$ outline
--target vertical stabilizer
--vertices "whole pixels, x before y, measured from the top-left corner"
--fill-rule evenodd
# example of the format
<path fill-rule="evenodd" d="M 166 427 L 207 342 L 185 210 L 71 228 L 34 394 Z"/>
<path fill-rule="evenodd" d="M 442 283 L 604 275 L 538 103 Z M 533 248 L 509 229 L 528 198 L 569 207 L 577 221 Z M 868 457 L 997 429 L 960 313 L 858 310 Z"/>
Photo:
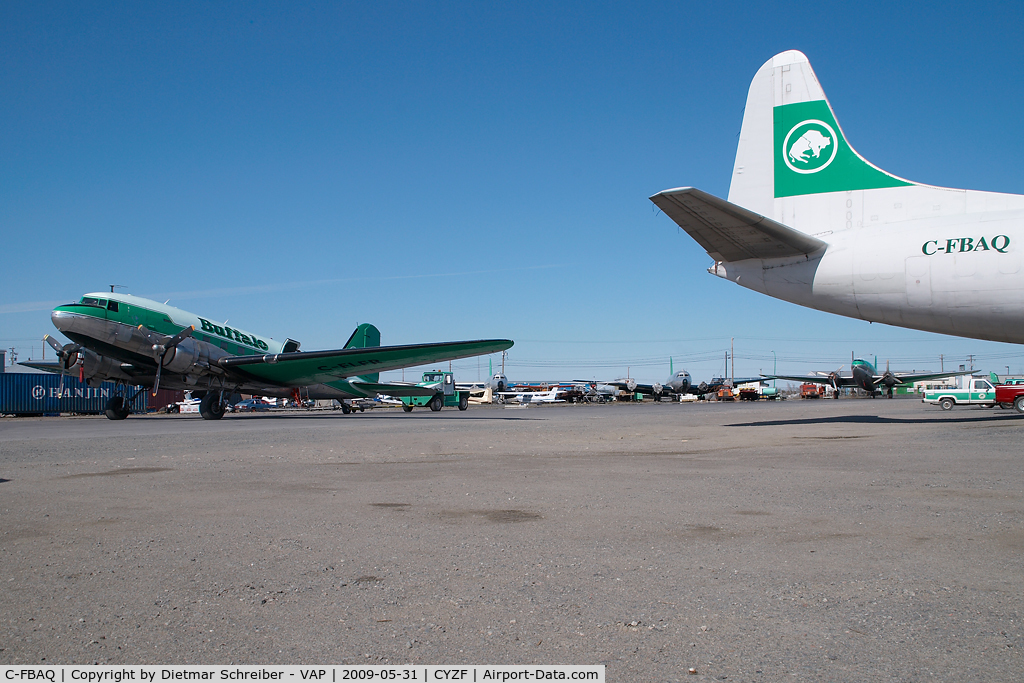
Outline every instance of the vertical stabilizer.
<path fill-rule="evenodd" d="M 824 193 L 908 186 L 912 183 L 885 172 L 866 161 L 849 144 L 805 55 L 798 51 L 786 51 L 768 60 L 756 73 L 749 88 L 728 201 L 784 223 L 786 217 L 779 199 Z"/>
<path fill-rule="evenodd" d="M 367 323 L 363 323 L 358 326 L 344 346 L 345 349 L 358 348 L 371 348 L 380 346 L 380 332 L 374 325 Z M 372 373 L 365 375 L 360 375 L 358 378 L 366 382 L 375 383 L 379 381 L 379 373 Z"/>

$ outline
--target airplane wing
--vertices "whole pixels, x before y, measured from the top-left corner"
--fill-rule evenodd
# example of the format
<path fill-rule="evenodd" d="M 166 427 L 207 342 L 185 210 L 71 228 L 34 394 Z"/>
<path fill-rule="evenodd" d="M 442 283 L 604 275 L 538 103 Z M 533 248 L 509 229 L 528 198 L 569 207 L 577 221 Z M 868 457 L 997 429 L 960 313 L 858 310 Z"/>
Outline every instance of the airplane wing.
<path fill-rule="evenodd" d="M 58 361 L 36 361 L 28 360 L 18 363 L 21 365 L 48 372 L 55 373 L 60 373 L 62 369 L 62 364 Z"/>
<path fill-rule="evenodd" d="M 903 373 L 892 372 L 891 375 L 897 379 L 902 384 L 911 384 L 915 382 L 946 378 L 956 376 L 960 376 L 973 374 L 976 371 L 970 370 L 969 371 L 947 372 L 923 374 Z M 885 379 L 886 375 L 883 374 L 872 377 L 876 383 Z"/>
<path fill-rule="evenodd" d="M 661 192 L 651 197 L 652 201 L 707 251 L 715 261 L 735 261 L 809 255 L 825 248 L 827 243 L 782 224 L 694 188 L 679 188 Z"/>
<path fill-rule="evenodd" d="M 825 375 L 803 375 L 797 376 L 775 375 L 766 375 L 759 379 L 766 380 L 782 380 L 795 381 L 803 383 L 809 383 L 843 387 L 846 386 L 857 386 L 852 376 L 834 376 L 827 374 Z"/>
<path fill-rule="evenodd" d="M 513 346 L 513 341 L 499 339 L 361 348 L 229 357 L 218 359 L 219 367 L 263 381 L 285 386 L 302 386 L 319 383 L 330 383 L 350 377 L 503 351 Z"/>

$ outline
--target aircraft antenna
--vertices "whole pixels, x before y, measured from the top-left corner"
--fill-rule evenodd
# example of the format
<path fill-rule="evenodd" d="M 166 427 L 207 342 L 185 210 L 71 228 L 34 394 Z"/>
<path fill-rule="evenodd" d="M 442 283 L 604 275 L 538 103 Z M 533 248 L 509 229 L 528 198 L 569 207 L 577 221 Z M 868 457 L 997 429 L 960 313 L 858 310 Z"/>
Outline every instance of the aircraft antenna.
<path fill-rule="evenodd" d="M 126 288 L 126 286 L 117 284 L 111 284 L 109 286 L 110 288 L 110 292 L 114 294 L 115 288 Z"/>

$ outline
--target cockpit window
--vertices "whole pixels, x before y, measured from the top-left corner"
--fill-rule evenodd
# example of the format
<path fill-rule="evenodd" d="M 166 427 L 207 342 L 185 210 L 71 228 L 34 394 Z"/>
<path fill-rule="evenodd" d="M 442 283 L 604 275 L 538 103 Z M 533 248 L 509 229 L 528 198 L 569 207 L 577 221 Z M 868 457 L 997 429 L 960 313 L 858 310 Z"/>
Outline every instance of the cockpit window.
<path fill-rule="evenodd" d="M 107 303 L 107 310 L 113 312 L 118 312 L 119 308 L 118 307 L 118 302 L 112 300 Z"/>
<path fill-rule="evenodd" d="M 80 302 L 81 304 L 85 305 L 96 306 L 100 306 L 101 304 L 99 299 L 92 297 L 83 297 Z"/>

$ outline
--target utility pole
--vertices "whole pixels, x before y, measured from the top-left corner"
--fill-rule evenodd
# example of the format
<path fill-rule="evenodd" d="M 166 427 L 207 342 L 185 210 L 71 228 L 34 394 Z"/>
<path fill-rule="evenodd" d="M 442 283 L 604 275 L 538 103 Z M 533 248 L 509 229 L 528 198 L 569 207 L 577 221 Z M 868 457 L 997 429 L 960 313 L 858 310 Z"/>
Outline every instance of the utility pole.
<path fill-rule="evenodd" d="M 944 365 L 943 358 L 944 358 L 943 354 L 940 354 L 940 372 L 944 372 Z"/>
<path fill-rule="evenodd" d="M 974 370 L 973 363 L 974 354 L 969 354 L 968 357 L 970 368 L 972 371 Z"/>
<path fill-rule="evenodd" d="M 735 367 L 734 346 L 734 338 L 731 338 L 730 349 L 730 354 L 732 357 L 732 364 L 730 376 L 730 386 L 734 386 Z"/>

